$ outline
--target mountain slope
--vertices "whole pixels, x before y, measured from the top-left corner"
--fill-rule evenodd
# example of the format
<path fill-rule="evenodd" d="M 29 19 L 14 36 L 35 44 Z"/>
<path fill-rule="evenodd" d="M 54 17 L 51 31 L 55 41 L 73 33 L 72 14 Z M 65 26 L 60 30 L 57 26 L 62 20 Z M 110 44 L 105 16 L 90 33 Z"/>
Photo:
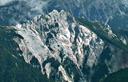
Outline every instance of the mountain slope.
<path fill-rule="evenodd" d="M 85 26 L 94 32 L 101 38 L 104 40 L 106 40 L 116 46 L 122 49 L 127 52 L 128 52 L 128 47 L 127 42 L 125 45 L 117 35 L 116 37 L 116 33 L 115 35 L 111 30 L 112 29 L 109 29 L 105 26 L 101 24 L 100 24 L 97 22 L 92 23 L 88 21 L 84 21 L 84 19 L 78 19 L 77 17 L 77 22 L 81 23 L 80 24 Z"/>
<path fill-rule="evenodd" d="M 19 55 L 22 54 L 22 50 L 21 52 L 18 48 L 18 44 L 16 44 L 14 40 L 16 37 L 20 37 L 18 38 L 22 37 L 20 36 L 19 35 L 15 33 L 15 30 L 9 27 L 4 27 L 0 26 L 0 81 L 3 82 L 30 82 L 28 81 L 35 82 L 40 82 L 44 81 L 47 82 L 51 82 L 53 81 L 49 81 L 45 76 L 43 76 L 39 70 L 34 68 L 30 65 L 24 62 L 24 60 L 22 56 Z"/>

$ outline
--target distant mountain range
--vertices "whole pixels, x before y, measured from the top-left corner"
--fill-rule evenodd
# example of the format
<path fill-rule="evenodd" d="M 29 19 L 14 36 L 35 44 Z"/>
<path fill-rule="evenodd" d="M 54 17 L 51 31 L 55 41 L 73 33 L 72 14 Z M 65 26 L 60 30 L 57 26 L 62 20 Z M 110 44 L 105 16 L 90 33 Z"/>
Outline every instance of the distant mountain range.
<path fill-rule="evenodd" d="M 21 0 L 7 0 L 3 3 L 7 2 L 6 3 L 5 5 L 1 5 L 0 10 L 0 20 L 1 18 L 0 24 L 2 25 L 6 25 L 17 24 L 18 22 L 23 23 L 21 22 L 26 22 L 27 20 L 31 20 L 34 16 L 42 14 L 47 14 L 53 10 L 55 9 L 59 11 L 62 10 L 64 10 L 71 13 L 73 16 L 81 18 L 82 17 L 90 21 L 98 21 L 109 25 L 113 28 L 128 28 L 128 20 L 127 22 L 128 16 L 128 9 L 127 0 L 92 0 L 94 1 L 90 0 L 67 0 L 69 1 L 61 0 L 37 0 L 27 0 L 29 1 Z"/>

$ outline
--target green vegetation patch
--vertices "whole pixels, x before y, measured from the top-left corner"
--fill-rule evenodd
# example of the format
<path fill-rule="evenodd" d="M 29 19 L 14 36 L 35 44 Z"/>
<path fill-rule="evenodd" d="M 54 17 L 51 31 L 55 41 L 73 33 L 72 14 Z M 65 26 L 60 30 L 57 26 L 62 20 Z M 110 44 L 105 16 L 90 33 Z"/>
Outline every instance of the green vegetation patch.
<path fill-rule="evenodd" d="M 120 71 L 113 73 L 109 75 L 100 82 L 128 82 L 128 68 L 125 69 L 121 69 Z"/>

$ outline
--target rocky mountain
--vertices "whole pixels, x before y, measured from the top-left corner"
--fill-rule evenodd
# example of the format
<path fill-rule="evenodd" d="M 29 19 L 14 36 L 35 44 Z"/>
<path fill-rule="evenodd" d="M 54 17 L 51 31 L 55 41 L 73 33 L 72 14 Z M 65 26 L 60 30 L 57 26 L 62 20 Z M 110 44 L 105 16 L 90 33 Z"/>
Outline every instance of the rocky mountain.
<path fill-rule="evenodd" d="M 82 24 L 80 19 L 76 19 L 63 10 L 59 12 L 56 10 L 51 11 L 48 15 L 40 15 L 35 17 L 32 21 L 28 21 L 27 23 L 19 24 L 15 26 L 10 26 L 9 29 L 14 29 L 14 35 L 17 35 L 13 40 L 17 45 L 19 47 L 13 50 L 19 50 L 21 51 L 16 54 L 23 58 L 25 62 L 29 64 L 34 68 L 40 70 L 40 72 L 48 78 L 56 82 L 66 82 L 64 81 L 71 82 L 98 82 L 101 78 L 106 76 L 110 73 L 114 72 L 120 69 L 127 67 L 128 64 L 127 59 L 127 54 L 125 48 L 123 48 L 125 44 L 121 40 L 119 44 L 119 42 L 118 39 L 114 39 L 115 45 L 114 43 L 110 41 L 113 39 L 108 36 L 116 36 L 112 31 L 110 27 L 104 27 L 100 29 L 97 29 L 101 27 L 96 24 L 98 23 L 94 23 L 90 24 L 93 26 L 94 25 L 97 30 L 91 29 L 89 27 L 89 23 L 85 21 L 85 25 Z M 104 34 L 102 38 L 100 34 L 99 36 L 99 31 Z M 11 46 L 15 48 L 15 46 L 11 45 Z M 108 30 L 106 30 L 102 29 L 104 28 Z M 7 35 L 10 36 L 10 34 Z M 120 47 L 121 44 L 122 47 Z"/>
<path fill-rule="evenodd" d="M 69 0 L 68 2 L 63 0 L 38 0 L 37 2 L 34 0 L 24 1 L 26 0 L 9 0 L 9 2 L 4 2 L 0 4 L 0 26 L 0 43 L 0 81 L 5 82 L 30 82 L 28 81 L 35 82 L 97 82 L 101 81 L 108 76 L 108 78 L 111 77 L 111 74 L 118 71 L 118 70 L 123 69 L 128 67 L 128 58 L 127 54 L 128 50 L 127 17 L 128 9 L 127 0 L 118 1 L 120 0 L 105 0 L 107 1 L 101 0 Z"/>

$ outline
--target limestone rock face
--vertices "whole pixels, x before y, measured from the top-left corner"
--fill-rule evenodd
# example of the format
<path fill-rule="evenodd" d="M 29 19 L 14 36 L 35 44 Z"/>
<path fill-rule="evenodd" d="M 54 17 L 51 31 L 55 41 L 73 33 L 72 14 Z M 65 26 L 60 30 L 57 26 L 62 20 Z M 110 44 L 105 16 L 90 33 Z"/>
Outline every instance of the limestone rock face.
<path fill-rule="evenodd" d="M 52 79 L 56 82 L 98 82 L 99 79 L 109 73 L 115 71 L 113 66 L 117 67 L 117 70 L 121 68 L 116 65 L 116 66 L 111 64 L 115 62 L 116 56 L 113 57 L 112 55 L 119 52 L 114 51 L 116 50 L 118 51 L 119 49 L 107 43 L 101 39 L 93 32 L 84 26 L 77 24 L 75 20 L 69 14 L 62 10 L 60 12 L 53 10 L 52 12 L 47 15 L 41 15 L 34 18 L 33 20 L 23 24 L 17 24 L 14 28 L 16 29 L 16 33 L 23 37 L 22 38 L 22 39 L 15 40 L 19 46 L 20 50 L 22 51 L 22 55 L 24 58 L 25 62 L 29 63 L 30 64 L 35 68 L 39 68 L 43 74 L 47 76 L 47 78 Z M 120 54 L 122 53 L 120 50 Z M 100 71 L 101 73 L 98 72 Z"/>

